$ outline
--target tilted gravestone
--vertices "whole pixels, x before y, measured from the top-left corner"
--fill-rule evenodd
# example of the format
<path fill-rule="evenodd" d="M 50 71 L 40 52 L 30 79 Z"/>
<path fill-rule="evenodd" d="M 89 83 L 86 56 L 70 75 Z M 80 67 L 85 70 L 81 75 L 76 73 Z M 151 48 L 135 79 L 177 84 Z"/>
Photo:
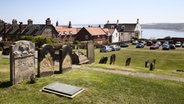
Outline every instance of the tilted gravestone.
<path fill-rule="evenodd" d="M 129 56 L 126 61 L 125 66 L 129 66 L 131 61 L 131 58 Z"/>
<path fill-rule="evenodd" d="M 94 45 L 93 41 L 88 41 L 87 44 L 87 55 L 89 62 L 88 63 L 90 64 L 95 62 L 95 58 Z"/>
<path fill-rule="evenodd" d="M 55 52 L 54 48 L 50 45 L 48 45 L 44 44 L 38 51 L 38 77 L 47 76 L 49 76 L 54 74 L 54 52 Z"/>
<path fill-rule="evenodd" d="M 99 64 L 106 64 L 108 60 L 108 57 L 102 57 L 99 62 Z"/>
<path fill-rule="evenodd" d="M 62 49 L 60 50 L 59 54 L 60 58 L 59 65 L 59 69 L 60 73 L 62 73 L 68 69 L 71 69 L 72 67 L 72 48 L 69 46 L 64 45 Z"/>
<path fill-rule="evenodd" d="M 29 41 L 21 40 L 22 41 L 18 41 L 14 43 L 15 44 L 10 47 L 10 76 L 11 84 L 13 85 L 21 81 L 26 79 L 30 79 L 30 77 L 35 76 L 35 44 Z"/>

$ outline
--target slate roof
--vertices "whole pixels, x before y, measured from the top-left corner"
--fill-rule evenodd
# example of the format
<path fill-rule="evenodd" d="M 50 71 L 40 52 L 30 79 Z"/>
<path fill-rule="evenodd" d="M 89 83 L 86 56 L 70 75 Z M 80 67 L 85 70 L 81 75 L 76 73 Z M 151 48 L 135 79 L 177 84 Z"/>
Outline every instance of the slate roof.
<path fill-rule="evenodd" d="M 53 32 L 55 31 L 56 34 L 58 34 L 53 25 L 38 24 L 28 25 L 22 25 L 22 30 L 20 34 L 20 25 L 18 24 L 7 24 L 6 27 L 7 28 L 6 31 L 6 35 L 41 35 L 45 28 L 49 27 L 53 28 Z M 0 34 L 4 34 L 4 24 L 0 24 Z"/>
<path fill-rule="evenodd" d="M 115 28 L 119 31 L 117 32 L 135 32 L 135 29 L 137 24 L 135 23 L 128 23 L 120 24 L 112 23 L 108 23 L 104 25 L 104 28 Z"/>

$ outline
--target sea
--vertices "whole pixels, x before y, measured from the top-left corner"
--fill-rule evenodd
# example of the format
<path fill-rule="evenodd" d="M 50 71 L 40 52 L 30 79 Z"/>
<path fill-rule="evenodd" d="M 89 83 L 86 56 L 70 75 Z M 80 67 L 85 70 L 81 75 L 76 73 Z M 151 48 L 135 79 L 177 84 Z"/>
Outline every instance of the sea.
<path fill-rule="evenodd" d="M 142 29 L 142 38 L 149 39 L 153 39 L 164 38 L 169 36 L 170 37 L 175 37 L 184 38 L 184 32 L 178 31 L 167 30 L 157 29 Z"/>
<path fill-rule="evenodd" d="M 170 37 L 175 37 L 184 38 L 184 30 L 183 32 L 181 31 L 168 30 L 158 29 L 142 29 L 142 38 L 147 39 L 153 39 L 164 38 L 169 36 Z M 101 25 L 99 26 L 103 27 L 103 24 L 102 24 L 75 24 L 71 26 L 78 28 L 81 27 L 96 26 L 98 26 Z"/>

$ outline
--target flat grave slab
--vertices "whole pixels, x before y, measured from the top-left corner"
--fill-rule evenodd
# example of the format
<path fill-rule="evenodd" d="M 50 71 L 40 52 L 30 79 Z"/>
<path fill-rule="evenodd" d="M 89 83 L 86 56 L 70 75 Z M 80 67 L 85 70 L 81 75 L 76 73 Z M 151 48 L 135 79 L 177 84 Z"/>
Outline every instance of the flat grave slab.
<path fill-rule="evenodd" d="M 56 82 L 54 82 L 42 88 L 42 91 L 52 93 L 63 96 L 67 97 L 72 98 L 79 94 L 80 93 L 84 90 L 84 88 L 70 85 L 62 83 Z"/>

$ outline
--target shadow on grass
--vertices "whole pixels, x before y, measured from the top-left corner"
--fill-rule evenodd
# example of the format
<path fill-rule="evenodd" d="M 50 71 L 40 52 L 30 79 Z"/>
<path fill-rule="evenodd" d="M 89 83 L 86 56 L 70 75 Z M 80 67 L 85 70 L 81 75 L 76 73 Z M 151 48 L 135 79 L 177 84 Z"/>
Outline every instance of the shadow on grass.
<path fill-rule="evenodd" d="M 0 84 L 0 88 L 6 88 L 11 86 L 12 85 L 10 81 L 5 81 L 7 82 L 1 82 Z"/>

